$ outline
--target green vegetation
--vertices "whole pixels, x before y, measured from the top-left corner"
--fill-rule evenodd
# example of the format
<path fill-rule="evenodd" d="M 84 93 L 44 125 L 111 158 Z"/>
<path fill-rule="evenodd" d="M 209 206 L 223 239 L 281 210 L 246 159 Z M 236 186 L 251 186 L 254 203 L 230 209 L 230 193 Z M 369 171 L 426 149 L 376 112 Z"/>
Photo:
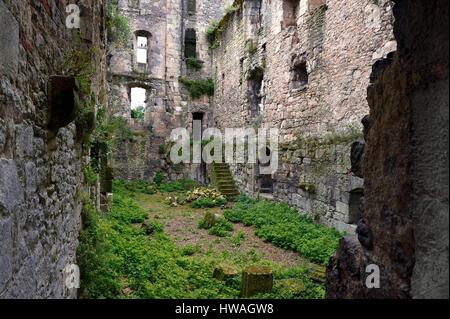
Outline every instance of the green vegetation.
<path fill-rule="evenodd" d="M 225 8 L 225 15 L 229 15 L 233 13 L 238 11 L 241 8 L 238 6 L 230 5 Z"/>
<path fill-rule="evenodd" d="M 84 179 L 87 185 L 92 186 L 96 184 L 97 182 L 97 174 L 94 170 L 90 165 L 86 165 L 83 169 L 83 171 Z"/>
<path fill-rule="evenodd" d="M 252 40 L 248 40 L 246 44 L 246 47 L 247 51 L 250 56 L 254 56 L 257 53 L 258 49 L 258 45 L 256 41 Z"/>
<path fill-rule="evenodd" d="M 126 16 L 120 14 L 118 7 L 118 0 L 109 1 L 107 12 L 106 22 L 106 26 L 108 30 L 108 38 L 111 47 L 125 47 L 127 44 L 130 37 L 131 30 L 129 22 Z"/>
<path fill-rule="evenodd" d="M 308 193 L 314 194 L 315 192 L 316 194 L 316 186 L 314 184 L 302 183 L 300 185 L 299 183 L 299 188 Z"/>
<path fill-rule="evenodd" d="M 253 265 L 269 266 L 274 270 L 275 286 L 271 294 L 257 296 L 257 298 L 324 298 L 324 288 L 308 278 L 308 270 L 302 267 L 287 268 L 262 260 L 261 256 L 254 251 L 246 253 L 234 251 L 215 252 L 213 246 L 204 253 L 200 253 L 200 248 L 195 245 L 178 246 L 163 232 L 163 227 L 154 220 L 149 218 L 147 213 L 130 198 L 131 189 L 142 189 L 142 183 L 115 182 L 114 187 L 114 197 L 111 211 L 105 214 L 98 213 L 83 195 L 83 229 L 81 233 L 78 257 L 82 277 L 81 298 L 107 298 L 130 299 L 144 298 L 157 299 L 204 299 L 208 298 L 231 299 L 239 298 L 240 290 L 240 274 L 233 280 L 223 282 L 213 278 L 214 271 L 219 265 L 230 264 L 238 270 Z M 134 184 L 136 188 L 129 187 Z"/>
<path fill-rule="evenodd" d="M 161 172 L 156 172 L 154 179 L 154 183 L 148 183 L 144 181 L 136 180 L 132 181 L 116 180 L 114 182 L 115 187 L 119 189 L 123 192 L 127 192 L 130 197 L 133 197 L 135 193 L 142 193 L 151 195 L 158 192 L 165 193 L 174 193 L 185 192 L 193 189 L 198 186 L 198 183 L 194 181 L 188 179 L 184 179 L 173 182 L 164 182 L 164 178 Z"/>
<path fill-rule="evenodd" d="M 197 70 L 197 71 L 202 69 L 203 68 L 203 64 L 197 59 L 192 57 L 190 57 L 186 59 L 186 65 L 191 68 Z"/>
<path fill-rule="evenodd" d="M 215 86 L 214 88 L 214 83 L 212 79 L 202 80 L 197 80 L 189 79 L 184 77 L 180 77 L 179 80 L 183 85 L 185 85 L 193 99 L 197 99 L 201 97 L 206 95 L 209 96 L 213 96 L 214 94 Z"/>
<path fill-rule="evenodd" d="M 140 106 L 136 108 L 131 110 L 131 117 L 136 120 L 141 121 L 141 122 L 144 121 L 145 113 L 145 108 L 142 106 Z"/>
<path fill-rule="evenodd" d="M 238 11 L 242 8 L 243 2 L 242 0 L 236 1 L 231 5 L 225 8 L 225 13 L 220 22 L 216 20 L 212 21 L 206 32 L 206 35 L 210 48 L 213 49 L 220 47 L 221 38 L 223 31 L 223 27 L 227 22 L 230 19 L 231 15 Z"/>
<path fill-rule="evenodd" d="M 153 177 L 153 182 L 158 186 L 159 186 L 164 182 L 165 178 L 161 171 L 157 171 L 155 174 L 154 179 Z"/>
<path fill-rule="evenodd" d="M 286 204 L 275 203 L 269 201 L 257 202 L 244 197 L 240 197 L 232 209 L 225 211 L 224 216 L 230 221 L 236 223 L 242 223 L 247 226 L 255 226 L 257 236 L 282 248 L 295 251 L 312 262 L 326 265 L 336 250 L 339 240 L 343 235 L 333 229 L 314 224 L 310 218 L 300 215 Z"/>
<path fill-rule="evenodd" d="M 202 229 L 209 230 L 209 234 L 214 236 L 223 237 L 229 237 L 231 234 L 233 230 L 233 224 L 228 221 L 225 218 L 221 217 L 217 218 L 209 212 L 199 223 L 199 228 Z"/>
<path fill-rule="evenodd" d="M 245 239 L 245 234 L 241 229 L 237 234 L 232 237 L 231 241 L 233 244 L 234 245 L 239 247 L 244 239 Z"/>
<path fill-rule="evenodd" d="M 231 234 L 233 230 L 233 224 L 228 221 L 224 218 L 219 218 L 214 225 L 209 231 L 209 234 L 212 235 L 220 237 L 229 237 Z"/>
<path fill-rule="evenodd" d="M 220 38 L 222 34 L 223 30 L 221 27 L 219 22 L 215 20 L 213 20 L 208 28 L 206 32 L 206 35 L 209 45 L 210 48 L 213 49 L 220 47 Z"/>
<path fill-rule="evenodd" d="M 222 198 L 218 198 L 213 200 L 209 198 L 205 198 L 204 197 L 197 199 L 191 203 L 191 207 L 199 209 L 200 208 L 207 208 L 220 207 L 224 205 L 225 205 L 226 201 Z"/>

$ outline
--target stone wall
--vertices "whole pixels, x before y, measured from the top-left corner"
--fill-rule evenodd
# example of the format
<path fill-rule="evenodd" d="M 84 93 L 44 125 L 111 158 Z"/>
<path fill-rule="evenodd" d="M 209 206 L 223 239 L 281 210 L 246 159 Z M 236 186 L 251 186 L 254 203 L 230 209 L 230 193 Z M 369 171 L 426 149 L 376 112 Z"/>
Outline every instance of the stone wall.
<path fill-rule="evenodd" d="M 351 205 L 353 195 L 361 197 L 363 180 L 353 173 L 350 157 L 353 143 L 362 139 L 362 127 L 360 121 L 369 111 L 366 96 L 372 63 L 397 48 L 392 32 L 392 3 L 388 1 L 355 0 L 347 1 L 332 0 L 324 1 L 276 1 L 250 0 L 234 2 L 240 9 L 222 20 L 223 31 L 220 37 L 220 47 L 214 51 L 216 90 L 214 98 L 214 124 L 222 129 L 230 127 L 280 128 L 280 168 L 273 177 L 273 199 L 286 201 L 324 223 L 352 233 L 356 226 L 350 215 L 357 205 Z M 255 196 L 260 192 L 260 178 L 257 165 L 233 165 L 234 175 L 241 190 Z"/>
<path fill-rule="evenodd" d="M 113 50 L 110 61 L 110 95 L 115 99 L 111 102 L 114 115 L 126 118 L 135 138 L 123 140 L 115 152 L 113 163 L 116 177 L 126 179 L 137 179 L 152 180 L 155 172 L 161 170 L 171 179 L 190 177 L 204 182 L 206 178 L 205 172 L 199 172 L 197 166 L 187 166 L 182 170 L 173 170 L 164 160 L 164 152 L 160 151 L 168 141 L 172 130 L 179 127 L 192 128 L 193 113 L 200 112 L 204 114 L 203 126 L 208 127 L 212 120 L 211 99 L 206 96 L 196 99 L 191 98 L 189 92 L 179 80 L 181 76 L 188 79 L 210 79 L 212 66 L 209 45 L 206 38 L 206 31 L 212 21 L 220 19 L 223 11 L 223 3 L 210 0 L 167 0 L 161 1 L 142 0 L 138 1 L 119 1 L 119 9 L 130 21 L 132 34 L 127 47 Z M 138 87 L 146 89 L 147 99 L 145 107 L 145 119 L 140 123 L 131 118 L 131 87 Z M 187 66 L 185 55 L 185 38 L 187 30 L 196 30 L 196 58 L 202 67 L 199 71 Z M 136 64 L 136 31 L 143 31 L 148 35 L 149 41 L 148 66 Z M 132 157 L 137 151 L 140 155 L 139 159 Z"/>
<path fill-rule="evenodd" d="M 76 264 L 76 253 L 81 222 L 81 204 L 77 194 L 84 188 L 82 171 L 83 155 L 82 147 L 74 120 L 77 106 L 76 95 L 77 86 L 71 77 L 64 73 L 64 55 L 74 48 L 75 36 L 88 48 L 93 42 L 102 45 L 104 1 L 77 1 L 82 7 L 82 27 L 80 32 L 70 32 L 66 27 L 66 5 L 70 2 L 53 0 L 25 1 L 0 0 L 0 219 L 0 298 L 76 298 L 76 290 L 68 290 L 64 283 L 64 270 L 67 265 Z M 101 49 L 97 61 L 95 97 L 99 94 L 105 73 L 101 63 L 103 57 Z"/>
<path fill-rule="evenodd" d="M 449 254 L 449 209 L 448 205 L 449 181 L 448 145 L 449 141 L 448 63 L 449 59 L 448 34 L 448 2 L 439 0 L 397 0 L 394 8 L 395 22 L 394 32 L 399 45 L 398 52 L 374 64 L 368 98 L 370 109 L 370 128 L 367 133 L 367 142 L 363 166 L 366 194 L 363 220 L 358 225 L 358 241 L 345 237 L 341 242 L 337 254 L 328 267 L 327 298 L 449 298 L 448 268 Z M 379 289 L 368 289 L 365 283 L 368 275 L 365 268 L 370 265 L 376 265 L 380 268 L 381 280 Z"/>

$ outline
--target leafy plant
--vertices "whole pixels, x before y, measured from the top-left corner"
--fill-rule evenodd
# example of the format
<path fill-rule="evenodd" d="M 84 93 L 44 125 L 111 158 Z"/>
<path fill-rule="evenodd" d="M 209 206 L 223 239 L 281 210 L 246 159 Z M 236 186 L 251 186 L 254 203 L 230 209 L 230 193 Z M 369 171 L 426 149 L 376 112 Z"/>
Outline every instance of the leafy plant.
<path fill-rule="evenodd" d="M 145 116 L 145 108 L 142 106 L 140 106 L 136 108 L 131 110 L 131 117 L 139 121 L 143 121 Z"/>
<path fill-rule="evenodd" d="M 234 205 L 233 209 L 225 211 L 224 216 L 230 221 L 236 223 L 242 223 L 247 226 L 255 226 L 257 236 L 282 248 L 295 251 L 312 262 L 318 263 L 326 265 L 336 249 L 339 240 L 343 235 L 335 230 L 319 225 L 314 224 L 310 218 L 301 215 L 286 204 L 275 203 L 269 201 L 255 202 L 242 198 Z"/>
<path fill-rule="evenodd" d="M 221 237 L 226 237 L 230 236 L 230 235 L 233 230 L 233 224 L 228 221 L 224 218 L 218 218 L 216 222 L 212 228 L 210 228 L 209 233 L 211 235 Z"/>
<path fill-rule="evenodd" d="M 97 182 L 97 174 L 93 168 L 92 169 L 91 165 L 88 165 L 83 168 L 83 170 L 84 178 L 86 183 L 91 186 L 95 185 Z"/>
<path fill-rule="evenodd" d="M 106 26 L 108 30 L 109 40 L 111 47 L 125 47 L 127 44 L 130 37 L 131 30 L 129 22 L 127 17 L 121 14 L 118 8 L 118 0 L 109 1 L 107 12 L 106 22 Z"/>
<path fill-rule="evenodd" d="M 208 28 L 207 27 L 206 35 L 209 45 L 210 48 L 212 49 L 216 48 L 220 46 L 220 38 L 223 31 L 221 27 L 219 22 L 215 20 L 213 20 Z"/>
<path fill-rule="evenodd" d="M 228 15 L 238 11 L 240 8 L 241 7 L 237 6 L 230 5 L 225 8 L 225 15 Z"/>
<path fill-rule="evenodd" d="M 206 95 L 208 96 L 212 96 L 214 95 L 215 87 L 214 83 L 212 79 L 202 80 L 197 80 L 189 79 L 184 77 L 180 77 L 179 80 L 183 85 L 185 85 L 193 99 L 197 99 L 201 97 Z"/>
<path fill-rule="evenodd" d="M 198 245 L 187 244 L 181 248 L 181 254 L 184 256 L 192 256 L 196 254 L 199 250 L 200 249 Z"/>
<path fill-rule="evenodd" d="M 192 57 L 190 57 L 186 59 L 186 65 L 191 68 L 197 70 L 197 71 L 202 69 L 203 68 L 203 64 L 197 59 Z"/>
<path fill-rule="evenodd" d="M 239 247 L 240 246 L 241 246 L 242 241 L 245 240 L 245 235 L 244 231 L 240 230 L 236 235 L 232 237 L 231 241 L 233 244 L 234 245 Z"/>
<path fill-rule="evenodd" d="M 161 171 L 157 171 L 155 174 L 154 179 L 153 177 L 153 182 L 158 186 L 159 186 L 164 182 L 165 178 Z"/>
<path fill-rule="evenodd" d="M 261 260 L 261 255 L 253 250 L 247 253 L 236 251 L 215 252 L 213 247 L 202 255 L 198 246 L 190 245 L 179 247 L 164 233 L 163 228 L 146 214 L 130 197 L 133 192 L 125 188 L 126 181 L 114 181 L 114 198 L 111 211 L 106 214 L 98 213 L 85 193 L 80 196 L 83 202 L 83 225 L 77 257 L 81 272 L 81 282 L 80 297 L 91 299 L 212 299 L 237 299 L 240 294 L 240 275 L 229 282 L 222 282 L 214 279 L 212 275 L 218 266 L 227 263 L 238 269 L 257 263 L 270 266 L 274 271 L 275 286 L 272 293 L 254 297 L 275 299 L 288 298 L 324 298 L 324 288 L 310 280 L 307 274 L 309 270 L 301 267 L 287 268 Z M 221 235 L 230 234 L 231 224 L 224 220 L 219 224 L 214 232 Z M 304 289 L 300 293 L 290 285 L 285 284 L 286 280 L 303 281 Z M 143 182 L 129 184 L 140 185 L 139 189 L 143 188 Z"/>

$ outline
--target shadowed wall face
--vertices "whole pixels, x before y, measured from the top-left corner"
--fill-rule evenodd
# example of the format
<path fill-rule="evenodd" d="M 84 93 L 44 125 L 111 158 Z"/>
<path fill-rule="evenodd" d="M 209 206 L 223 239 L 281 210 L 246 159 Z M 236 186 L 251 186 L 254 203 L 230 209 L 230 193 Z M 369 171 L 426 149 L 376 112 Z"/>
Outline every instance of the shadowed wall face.
<path fill-rule="evenodd" d="M 358 225 L 358 233 L 361 245 L 347 238 L 342 241 L 337 254 L 330 264 L 328 271 L 327 294 L 328 298 L 448 298 L 449 223 L 448 206 L 449 177 L 448 163 L 448 2 L 439 0 L 431 1 L 416 0 L 410 1 L 400 0 L 395 2 L 394 12 L 396 20 L 394 30 L 398 45 L 398 52 L 375 64 L 368 93 L 370 109 L 370 125 L 364 157 L 365 197 L 364 220 Z M 381 289 L 366 289 L 366 266 L 376 263 L 381 269 Z"/>

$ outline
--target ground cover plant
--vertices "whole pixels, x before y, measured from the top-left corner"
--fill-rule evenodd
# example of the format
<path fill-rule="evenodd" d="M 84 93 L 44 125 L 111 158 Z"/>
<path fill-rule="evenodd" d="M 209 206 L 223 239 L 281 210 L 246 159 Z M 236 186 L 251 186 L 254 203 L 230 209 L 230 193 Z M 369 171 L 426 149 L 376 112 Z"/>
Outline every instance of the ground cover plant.
<path fill-rule="evenodd" d="M 269 266 L 274 272 L 275 284 L 271 294 L 256 296 L 254 298 L 324 298 L 324 287 L 312 281 L 308 275 L 308 267 L 304 265 L 287 266 L 263 257 L 263 252 L 254 247 L 249 250 L 240 249 L 250 235 L 245 235 L 241 229 L 233 235 L 232 224 L 223 218 L 217 225 L 218 233 L 225 229 L 228 233 L 226 238 L 209 235 L 199 236 L 194 229 L 190 230 L 183 226 L 179 228 L 197 238 L 203 236 L 205 240 L 195 243 L 190 243 L 186 240 L 175 240 L 179 230 L 172 229 L 176 214 L 188 221 L 203 213 L 196 209 L 192 213 L 188 204 L 173 209 L 172 215 L 164 216 L 168 206 L 164 202 L 164 193 L 149 194 L 147 185 L 142 182 L 130 182 L 116 181 L 114 185 L 114 196 L 111 210 L 106 213 L 98 213 L 85 199 L 82 230 L 78 258 L 82 273 L 81 298 L 156 298 L 183 299 L 240 298 L 240 270 L 250 265 L 258 265 Z M 213 278 L 214 270 L 222 265 L 227 265 L 239 270 L 239 274 L 231 280 L 221 281 Z M 218 248 L 226 242 L 229 247 Z"/>
<path fill-rule="evenodd" d="M 230 221 L 236 223 L 242 223 L 247 226 L 254 226 L 256 229 L 255 234 L 259 237 L 272 243 L 284 249 L 289 249 L 295 251 L 312 262 L 324 265 L 327 265 L 329 258 L 333 255 L 336 250 L 339 240 L 343 235 L 335 230 L 327 227 L 315 224 L 311 219 L 300 214 L 286 204 L 276 203 L 269 201 L 256 201 L 246 197 L 242 196 L 237 199 L 235 204 L 232 209 L 225 211 L 224 216 Z"/>

